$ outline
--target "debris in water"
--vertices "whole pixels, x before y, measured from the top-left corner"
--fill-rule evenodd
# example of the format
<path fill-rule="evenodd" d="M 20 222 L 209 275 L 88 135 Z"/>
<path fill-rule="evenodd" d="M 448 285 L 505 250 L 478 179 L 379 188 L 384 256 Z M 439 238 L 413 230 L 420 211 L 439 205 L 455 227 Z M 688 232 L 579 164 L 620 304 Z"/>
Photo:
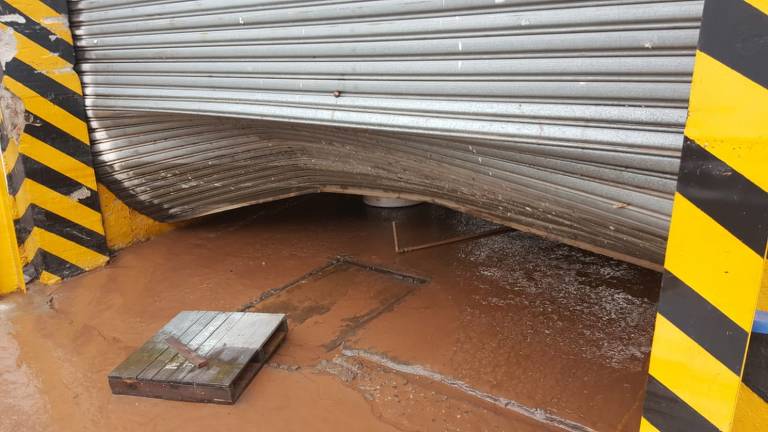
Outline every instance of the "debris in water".
<path fill-rule="evenodd" d="M 140 396 L 173 400 L 233 404 L 259 370 L 282 342 L 287 332 L 286 318 L 284 314 L 199 311 L 184 311 L 175 316 L 169 323 L 109 374 L 109 383 L 113 394 Z"/>

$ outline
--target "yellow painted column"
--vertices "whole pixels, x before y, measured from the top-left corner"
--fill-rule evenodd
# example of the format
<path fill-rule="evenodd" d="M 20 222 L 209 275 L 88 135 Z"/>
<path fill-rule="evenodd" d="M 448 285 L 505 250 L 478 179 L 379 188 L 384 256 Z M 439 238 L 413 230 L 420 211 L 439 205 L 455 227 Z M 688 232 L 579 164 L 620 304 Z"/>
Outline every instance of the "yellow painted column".
<path fill-rule="evenodd" d="M 766 325 L 768 321 L 768 260 L 765 266 L 762 289 L 758 301 L 758 309 L 762 315 L 760 319 L 761 325 L 753 326 L 753 332 L 748 351 L 744 374 L 736 407 L 733 430 L 739 432 L 768 431 L 768 337 Z"/>
<path fill-rule="evenodd" d="M 665 260 L 665 271 L 652 347 L 641 431 L 698 431 L 766 430 L 754 414 L 763 412 L 762 400 L 743 383 L 748 347 L 751 361 L 760 360 L 766 355 L 752 349 L 750 340 L 765 268 L 766 248 L 768 244 L 768 43 L 768 2 L 764 0 L 706 0 L 692 84 L 689 112 Z"/>
<path fill-rule="evenodd" d="M 0 22 L 0 33 L 11 36 L 13 43 L 4 45 L 13 55 L 5 59 L 5 75 L 2 81 L 3 96 L 19 105 L 20 127 L 14 132 L 19 147 L 7 170 L 7 187 L 13 202 L 16 234 L 25 274 L 38 277 L 42 283 L 52 283 L 105 264 L 109 257 L 102 218 L 95 174 L 92 164 L 89 134 L 80 79 L 74 68 L 75 52 L 72 37 L 68 25 L 68 6 L 66 0 L 1 0 L 0 15 L 13 18 Z"/>
<path fill-rule="evenodd" d="M 108 248 L 114 252 L 136 243 L 144 241 L 183 225 L 183 223 L 164 223 L 156 221 L 130 208 L 104 186 L 99 183 L 98 188 Z"/>
<path fill-rule="evenodd" d="M 6 150 L 8 150 L 8 138 L 2 116 L 2 110 L 0 110 L 0 139 L 1 143 L 0 150 L 0 295 L 20 290 L 26 290 L 22 270 L 22 264 L 18 249 L 14 223 L 12 200 L 7 187 L 6 176 Z"/>

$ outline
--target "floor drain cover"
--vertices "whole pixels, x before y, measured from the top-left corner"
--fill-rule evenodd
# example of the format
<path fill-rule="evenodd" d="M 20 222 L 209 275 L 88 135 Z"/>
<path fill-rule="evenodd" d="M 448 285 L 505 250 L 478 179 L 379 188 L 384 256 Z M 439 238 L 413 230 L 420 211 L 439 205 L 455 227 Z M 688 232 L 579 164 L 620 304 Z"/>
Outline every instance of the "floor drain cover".
<path fill-rule="evenodd" d="M 108 378 L 113 394 L 129 395 L 185 401 L 230 404 L 234 403 L 255 375 L 280 344 L 288 331 L 285 314 L 237 312 L 183 311 L 109 374 Z"/>

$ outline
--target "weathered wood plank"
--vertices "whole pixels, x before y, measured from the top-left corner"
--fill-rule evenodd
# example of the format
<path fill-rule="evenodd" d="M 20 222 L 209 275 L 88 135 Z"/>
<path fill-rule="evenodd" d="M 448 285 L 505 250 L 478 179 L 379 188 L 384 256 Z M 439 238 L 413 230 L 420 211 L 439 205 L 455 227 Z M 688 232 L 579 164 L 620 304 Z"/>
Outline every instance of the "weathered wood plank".
<path fill-rule="evenodd" d="M 249 316 L 255 328 L 255 332 L 248 336 L 246 340 L 257 341 L 262 341 L 257 346 L 253 346 L 253 351 L 233 349 L 230 353 L 225 350 L 218 357 L 223 361 L 227 361 L 228 357 L 233 359 L 229 360 L 234 364 L 243 365 L 253 361 L 255 357 L 257 362 L 262 350 L 274 334 L 284 325 L 287 331 L 287 324 L 285 324 L 285 315 L 277 314 L 255 314 Z M 212 384 L 218 383 L 224 385 L 231 385 L 240 372 L 232 370 L 228 375 L 220 375 L 220 381 L 213 381 Z M 234 346 L 241 341 L 235 337 L 229 342 Z"/>
<path fill-rule="evenodd" d="M 231 398 L 233 403 L 238 399 L 246 387 L 252 380 L 258 372 L 282 343 L 286 337 L 288 329 L 286 320 L 283 320 L 279 326 L 269 339 L 233 380 L 231 386 Z"/>
<path fill-rule="evenodd" d="M 174 366 L 167 364 L 178 354 L 163 341 L 164 348 L 162 353 L 143 371 L 139 374 L 137 378 L 143 380 L 152 380 L 156 374 L 167 367 L 171 368 Z M 182 343 L 187 344 L 207 325 L 216 317 L 216 312 L 205 311 L 196 322 L 193 323 L 190 327 L 177 337 Z"/>
<path fill-rule="evenodd" d="M 111 372 L 108 376 L 129 379 L 135 378 L 165 350 L 166 346 L 163 340 L 169 336 L 173 336 L 178 337 L 203 315 L 201 311 L 185 311 L 178 314 L 165 326 L 141 347 L 135 351 Z"/>
<path fill-rule="evenodd" d="M 284 314 L 188 311 L 179 314 L 127 360 L 134 359 L 129 368 L 116 368 L 118 372 L 124 370 L 132 374 L 127 377 L 114 372 L 108 377 L 113 393 L 176 400 L 233 404 L 258 371 L 282 342 L 287 332 L 287 323 Z M 201 368 L 197 368 L 163 341 L 170 335 L 177 338 L 194 353 L 207 357 L 209 364 Z"/>
<path fill-rule="evenodd" d="M 175 350 L 177 354 L 183 357 L 187 361 L 192 363 L 199 368 L 203 367 L 207 365 L 207 359 L 199 355 L 192 349 L 182 343 L 174 337 L 169 336 L 165 340 L 166 344 L 170 347 Z"/>
<path fill-rule="evenodd" d="M 199 354 L 204 356 L 209 359 L 209 363 L 206 368 L 211 368 L 211 357 L 214 357 L 221 348 L 220 342 L 229 332 L 234 327 L 243 319 L 246 314 L 234 312 L 231 312 L 224 323 L 196 350 Z M 186 378 L 186 376 L 197 368 L 190 364 L 183 364 L 172 376 L 168 377 L 168 381 L 179 382 L 184 382 L 191 383 L 195 381 Z"/>
<path fill-rule="evenodd" d="M 245 313 L 244 317 L 218 342 L 219 351 L 214 355 L 208 355 L 209 367 L 192 371 L 183 378 L 182 382 L 203 382 L 211 385 L 230 386 L 237 375 L 276 330 L 285 317 L 281 314 Z"/>
<path fill-rule="evenodd" d="M 145 380 L 141 381 L 116 379 L 111 378 L 109 381 L 113 394 L 156 398 L 170 400 L 194 402 L 204 402 L 224 404 L 231 404 L 236 401 L 236 397 L 233 397 L 232 389 L 226 387 L 208 386 L 198 386 L 194 384 L 183 384 Z"/>
<path fill-rule="evenodd" d="M 217 312 L 214 317 L 199 333 L 185 345 L 194 351 L 199 355 L 206 358 L 206 354 L 200 351 L 200 348 L 210 337 L 229 317 L 230 312 Z M 158 371 L 152 379 L 156 381 L 173 381 L 173 376 L 177 373 L 179 369 L 190 363 L 183 356 L 176 354 L 165 365 L 162 370 Z"/>
<path fill-rule="evenodd" d="M 252 322 L 248 319 L 248 315 L 244 315 L 240 321 L 234 326 L 230 330 L 218 343 L 213 354 L 208 356 L 209 360 L 209 366 L 203 369 L 195 370 L 190 371 L 181 381 L 187 383 L 205 383 L 208 385 L 219 385 L 225 387 L 229 387 L 229 382 L 223 382 L 222 377 L 230 376 L 239 372 L 245 363 L 236 363 L 232 361 L 236 357 L 232 352 L 244 353 L 249 356 L 252 356 L 256 349 L 250 347 L 239 345 L 232 345 L 231 340 L 243 340 L 251 333 L 256 333 L 258 330 L 254 327 Z"/>

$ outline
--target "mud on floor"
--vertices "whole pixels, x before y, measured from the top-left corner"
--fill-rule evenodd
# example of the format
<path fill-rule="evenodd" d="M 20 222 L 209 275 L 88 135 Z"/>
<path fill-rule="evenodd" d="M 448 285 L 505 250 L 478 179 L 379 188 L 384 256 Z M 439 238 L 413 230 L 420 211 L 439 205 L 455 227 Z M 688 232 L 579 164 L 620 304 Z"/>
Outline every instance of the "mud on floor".
<path fill-rule="evenodd" d="M 109 266 L 51 288 L 35 285 L 27 296 L 15 295 L 0 300 L 0 377 L 4 390 L 0 402 L 0 429 L 83 431 L 121 430 L 223 430 L 259 426 L 260 430 L 489 431 L 634 431 L 638 425 L 659 280 L 658 274 L 519 232 L 400 255 L 393 251 L 389 222 L 397 220 L 402 243 L 412 245 L 490 228 L 490 223 L 431 205 L 395 210 L 372 209 L 353 197 L 326 195 L 300 198 L 216 216 L 120 253 Z M 177 312 L 186 309 L 235 310 L 242 309 L 288 313 L 290 332 L 284 344 L 234 406 L 201 405 L 110 395 L 105 374 Z M 343 263 L 297 283 L 290 282 L 340 256 L 426 278 L 424 283 Z"/>

